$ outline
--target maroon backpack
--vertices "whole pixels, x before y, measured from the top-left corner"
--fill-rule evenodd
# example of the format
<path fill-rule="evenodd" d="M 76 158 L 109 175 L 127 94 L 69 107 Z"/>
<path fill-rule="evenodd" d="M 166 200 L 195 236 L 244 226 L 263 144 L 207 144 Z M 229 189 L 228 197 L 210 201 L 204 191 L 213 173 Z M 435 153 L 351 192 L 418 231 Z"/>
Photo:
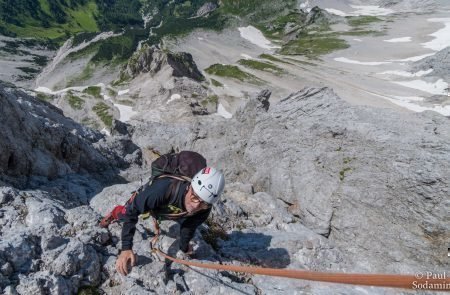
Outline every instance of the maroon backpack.
<path fill-rule="evenodd" d="M 173 175 L 187 177 L 192 179 L 195 174 L 207 166 L 206 160 L 203 156 L 198 153 L 190 151 L 182 151 L 178 153 L 173 153 L 162 155 L 151 164 L 152 170 L 152 175 L 151 179 L 154 179 L 163 175 Z"/>

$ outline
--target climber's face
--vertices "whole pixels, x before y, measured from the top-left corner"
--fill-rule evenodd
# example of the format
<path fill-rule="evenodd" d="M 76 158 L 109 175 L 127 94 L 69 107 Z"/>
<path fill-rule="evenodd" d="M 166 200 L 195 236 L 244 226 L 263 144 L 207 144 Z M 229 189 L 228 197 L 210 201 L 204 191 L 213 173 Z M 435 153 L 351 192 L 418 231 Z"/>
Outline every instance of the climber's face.
<path fill-rule="evenodd" d="M 202 210 L 207 209 L 211 206 L 209 204 L 201 200 L 194 192 L 191 185 L 189 188 L 185 196 L 185 207 L 187 212 L 189 213 L 193 213 Z"/>

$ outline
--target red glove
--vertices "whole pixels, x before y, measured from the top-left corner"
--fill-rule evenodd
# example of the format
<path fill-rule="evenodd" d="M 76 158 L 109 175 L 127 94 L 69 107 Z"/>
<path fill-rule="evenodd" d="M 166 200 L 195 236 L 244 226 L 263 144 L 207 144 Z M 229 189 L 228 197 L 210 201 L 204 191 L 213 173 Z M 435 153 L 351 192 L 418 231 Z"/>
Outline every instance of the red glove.
<path fill-rule="evenodd" d="M 118 205 L 120 206 L 116 206 L 112 211 L 111 214 L 114 219 L 115 220 L 119 219 L 124 215 L 126 214 L 126 207 L 124 206 Z"/>

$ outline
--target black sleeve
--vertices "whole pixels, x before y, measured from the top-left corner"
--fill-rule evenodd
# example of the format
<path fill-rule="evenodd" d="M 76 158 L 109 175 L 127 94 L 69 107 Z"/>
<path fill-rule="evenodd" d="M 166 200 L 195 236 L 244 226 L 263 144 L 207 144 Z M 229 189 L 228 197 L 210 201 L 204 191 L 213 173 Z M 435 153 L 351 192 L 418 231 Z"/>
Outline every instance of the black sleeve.
<path fill-rule="evenodd" d="M 137 195 L 132 203 L 126 206 L 126 211 L 121 220 L 123 223 L 121 236 L 122 242 L 122 250 L 132 250 L 133 240 L 139 215 L 159 207 L 164 206 L 165 201 L 165 194 L 170 185 L 171 180 L 167 178 L 155 180 L 150 186 L 146 186 L 142 192 Z"/>
<path fill-rule="evenodd" d="M 188 246 L 190 241 L 194 235 L 196 228 L 201 224 L 206 221 L 211 211 L 211 208 L 209 209 L 187 218 L 181 225 L 180 230 L 180 250 L 184 252 L 188 252 Z"/>

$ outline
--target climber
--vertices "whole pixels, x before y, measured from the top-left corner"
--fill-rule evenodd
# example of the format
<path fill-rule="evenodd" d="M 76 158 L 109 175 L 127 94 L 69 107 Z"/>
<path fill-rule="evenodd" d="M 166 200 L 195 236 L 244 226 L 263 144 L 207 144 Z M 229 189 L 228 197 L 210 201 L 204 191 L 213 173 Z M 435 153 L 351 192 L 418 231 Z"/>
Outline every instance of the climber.
<path fill-rule="evenodd" d="M 116 262 L 116 270 L 123 275 L 127 275 L 136 262 L 136 256 L 132 249 L 132 243 L 139 215 L 148 212 L 157 219 L 161 218 L 176 220 L 180 223 L 180 248 L 177 253 L 178 258 L 186 258 L 193 254 L 193 250 L 190 242 L 195 232 L 196 228 L 206 220 L 210 213 L 213 205 L 219 198 L 224 189 L 224 176 L 222 172 L 212 167 L 206 167 L 196 173 L 190 182 L 186 181 L 182 178 L 178 179 L 168 175 L 162 175 L 153 180 L 151 184 L 146 187 L 124 206 L 121 206 L 120 212 L 116 212 L 120 221 L 123 222 L 122 232 L 121 236 L 122 242 L 121 252 Z"/>

